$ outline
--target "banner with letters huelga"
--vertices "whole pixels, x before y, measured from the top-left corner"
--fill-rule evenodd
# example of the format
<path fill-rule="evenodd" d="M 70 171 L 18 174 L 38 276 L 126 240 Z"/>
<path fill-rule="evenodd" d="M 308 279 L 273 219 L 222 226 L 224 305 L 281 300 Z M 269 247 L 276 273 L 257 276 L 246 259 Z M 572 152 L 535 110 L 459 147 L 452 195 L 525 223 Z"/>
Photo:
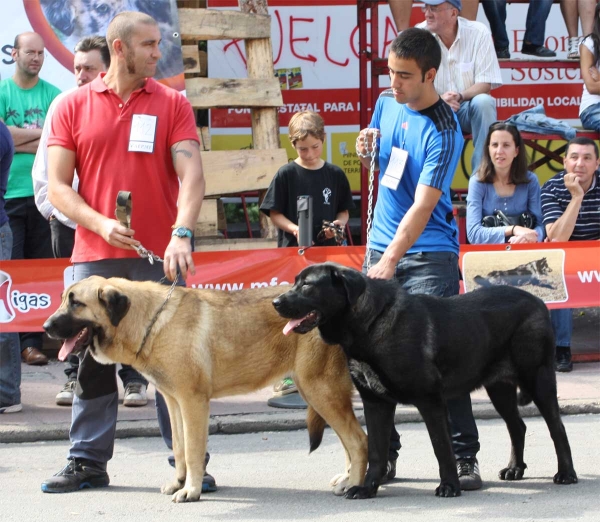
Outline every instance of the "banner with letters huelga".
<path fill-rule="evenodd" d="M 463 277 L 462 291 L 473 291 L 482 286 L 497 285 L 517 286 L 542 298 L 550 308 L 579 308 L 600 306 L 600 241 L 589 242 L 547 243 L 523 245 L 461 245 L 460 260 Z M 237 291 L 267 286 L 281 286 L 282 292 L 293 282 L 298 272 L 308 265 L 328 261 L 360 269 L 364 259 L 364 247 L 314 247 L 301 251 L 295 248 L 213 252 L 197 252 L 193 254 L 197 274 L 188 278 L 187 287 L 217 291 Z M 63 290 L 70 281 L 70 265 L 68 259 L 2 261 L 0 265 L 0 328 L 3 332 L 40 331 L 45 320 L 59 306 Z"/>

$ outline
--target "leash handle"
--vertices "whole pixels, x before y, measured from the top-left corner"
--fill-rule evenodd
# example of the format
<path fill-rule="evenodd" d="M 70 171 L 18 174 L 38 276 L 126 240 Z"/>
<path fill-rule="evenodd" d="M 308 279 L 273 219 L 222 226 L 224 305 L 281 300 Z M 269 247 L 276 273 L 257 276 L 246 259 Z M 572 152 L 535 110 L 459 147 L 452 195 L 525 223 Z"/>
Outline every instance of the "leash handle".
<path fill-rule="evenodd" d="M 115 216 L 120 223 L 127 228 L 131 228 L 131 223 L 132 203 L 131 192 L 127 191 L 119 191 L 117 195 L 116 202 Z"/>
<path fill-rule="evenodd" d="M 132 200 L 131 192 L 127 191 L 119 191 L 116 200 L 115 217 L 124 227 L 131 228 Z M 163 259 L 141 245 L 134 247 L 141 258 L 146 258 L 151 265 L 156 261 L 159 262 L 163 262 Z"/>

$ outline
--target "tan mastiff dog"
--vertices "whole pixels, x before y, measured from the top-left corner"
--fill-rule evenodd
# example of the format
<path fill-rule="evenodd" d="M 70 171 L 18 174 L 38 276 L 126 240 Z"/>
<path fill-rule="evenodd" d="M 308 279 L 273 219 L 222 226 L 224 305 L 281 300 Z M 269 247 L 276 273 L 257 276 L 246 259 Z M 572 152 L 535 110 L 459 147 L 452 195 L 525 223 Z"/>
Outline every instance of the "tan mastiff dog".
<path fill-rule="evenodd" d="M 320 445 L 326 422 L 340 437 L 346 453 L 346 472 L 331 479 L 334 493 L 342 496 L 349 487 L 363 485 L 367 460 L 366 436 L 354 415 L 351 399 L 353 388 L 344 354 L 338 346 L 326 345 L 315 332 L 305 336 L 285 336 L 281 333 L 286 323 L 272 307 L 272 300 L 281 293 L 281 288 L 275 287 L 229 292 L 174 287 L 171 295 L 169 287 L 153 282 L 132 282 L 124 279 L 93 276 L 76 283 L 65 290 L 60 308 L 43 324 L 51 338 L 66 339 L 58 357 L 64 359 L 71 351 L 88 348 L 98 362 L 106 364 L 129 364 L 145 376 L 164 395 L 170 415 L 176 471 L 175 480 L 164 485 L 161 492 L 172 495 L 175 503 L 200 500 L 208 433 L 210 399 L 252 392 L 279 380 L 286 375 L 291 374 L 308 406 L 307 421 L 311 452 Z"/>

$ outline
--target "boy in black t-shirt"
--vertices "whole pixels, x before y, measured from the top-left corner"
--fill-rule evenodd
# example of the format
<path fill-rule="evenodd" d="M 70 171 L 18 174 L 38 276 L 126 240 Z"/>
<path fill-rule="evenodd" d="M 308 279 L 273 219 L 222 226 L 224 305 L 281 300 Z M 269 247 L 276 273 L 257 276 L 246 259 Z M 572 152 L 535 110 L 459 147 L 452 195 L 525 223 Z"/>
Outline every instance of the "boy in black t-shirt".
<path fill-rule="evenodd" d="M 349 218 L 349 210 L 354 207 L 350 185 L 342 169 L 321 159 L 325 137 L 324 120 L 317 114 L 310 111 L 303 111 L 295 114 L 290 120 L 288 129 L 290 142 L 299 155 L 296 159 L 280 168 L 272 181 L 259 210 L 269 216 L 278 230 L 278 247 L 298 247 L 297 197 L 307 195 L 312 196 L 313 230 L 313 241 L 316 246 L 336 246 L 333 229 L 325 229 L 324 234 L 319 235 L 324 219 L 344 229 Z M 279 397 L 293 393 L 298 393 L 295 383 L 288 376 L 274 387 L 274 397 Z"/>
<path fill-rule="evenodd" d="M 330 229 L 324 231 L 324 240 L 318 239 L 323 220 L 330 221 L 344 229 L 349 218 L 348 210 L 354 208 L 350 186 L 345 174 L 342 169 L 325 161 L 321 158 L 325 138 L 324 121 L 318 114 L 308 111 L 296 113 L 291 119 L 289 125 L 289 139 L 298 154 L 296 159 L 280 168 L 272 181 L 260 208 L 272 221 L 278 229 L 278 247 L 289 247 L 298 246 L 297 204 L 297 196 L 312 195 L 313 215 L 313 239 L 316 246 L 335 246 L 334 231 Z"/>

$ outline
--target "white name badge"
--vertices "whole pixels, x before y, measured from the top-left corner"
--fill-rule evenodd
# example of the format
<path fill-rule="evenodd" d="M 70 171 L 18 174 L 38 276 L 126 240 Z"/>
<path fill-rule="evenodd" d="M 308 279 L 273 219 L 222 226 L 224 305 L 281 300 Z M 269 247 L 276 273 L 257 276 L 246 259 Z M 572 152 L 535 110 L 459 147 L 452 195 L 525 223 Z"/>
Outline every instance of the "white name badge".
<path fill-rule="evenodd" d="M 392 153 L 388 165 L 380 183 L 388 188 L 392 190 L 396 190 L 402 178 L 405 169 L 408 156 L 408 152 L 407 151 L 394 146 L 392 149 Z"/>
<path fill-rule="evenodd" d="M 157 116 L 151 115 L 133 114 L 128 151 L 138 152 L 153 153 L 156 130 Z"/>

